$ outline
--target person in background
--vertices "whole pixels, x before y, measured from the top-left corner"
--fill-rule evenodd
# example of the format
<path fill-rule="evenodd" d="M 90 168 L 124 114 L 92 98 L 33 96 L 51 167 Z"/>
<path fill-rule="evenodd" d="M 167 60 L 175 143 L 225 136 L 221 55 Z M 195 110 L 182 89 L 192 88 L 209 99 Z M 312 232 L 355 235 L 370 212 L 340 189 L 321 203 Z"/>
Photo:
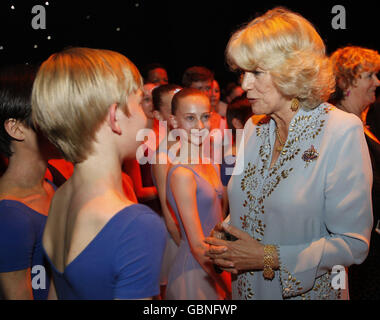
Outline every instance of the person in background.
<path fill-rule="evenodd" d="M 247 98 L 245 96 L 236 98 L 227 106 L 227 122 L 228 126 L 231 130 L 232 137 L 231 138 L 232 142 L 229 149 L 224 154 L 223 161 L 221 165 L 221 178 L 223 186 L 227 187 L 229 181 L 235 164 L 236 152 L 236 130 L 243 130 L 245 124 L 253 115 L 251 105 Z"/>
<path fill-rule="evenodd" d="M 245 94 L 245 93 L 241 86 L 235 83 L 235 82 L 232 82 L 228 83 L 223 91 L 223 99 L 227 104 L 230 103 L 236 98 Z"/>
<path fill-rule="evenodd" d="M 42 236 L 52 198 L 55 191 L 55 186 L 44 178 L 49 158 L 59 155 L 49 142 L 33 124 L 31 115 L 32 111 L 30 98 L 36 71 L 32 66 L 12 66 L 0 71 L 0 153 L 9 160 L 5 172 L 0 179 L 0 298 L 21 300 L 36 299 L 47 299 L 49 284 L 48 273 L 41 248 Z M 41 285 L 32 286 L 33 276 L 37 276 L 34 282 Z"/>
<path fill-rule="evenodd" d="M 255 300 L 348 299 L 347 275 L 345 268 L 363 262 L 368 254 L 372 220 L 371 192 L 372 176 L 370 159 L 361 121 L 354 115 L 344 112 L 326 102 L 335 88 L 335 80 L 331 64 L 325 53 L 325 46 L 320 36 L 310 22 L 300 15 L 284 8 L 279 7 L 268 11 L 242 27 L 231 36 L 226 51 L 227 61 L 233 69 L 237 68 L 245 72 L 242 85 L 251 104 L 253 113 L 268 115 L 256 125 L 249 120 L 244 129 L 244 142 L 238 148 L 234 172 L 228 185 L 228 195 L 230 207 L 230 224 L 224 223 L 215 229 L 235 236 L 235 242 L 211 237 L 205 240 L 210 246 L 206 253 L 221 269 L 233 272 L 233 298 Z M 340 272 L 338 286 L 333 274 Z"/>
<path fill-rule="evenodd" d="M 184 75 L 183 73 L 182 83 L 184 87 L 193 88 L 197 89 L 201 91 L 207 95 L 210 100 L 211 105 L 212 109 L 212 116 L 210 124 L 211 124 L 210 131 L 214 129 L 220 129 L 222 130 L 226 128 L 226 124 L 218 113 L 216 112 L 215 107 L 217 101 L 216 97 L 213 93 L 214 76 L 211 70 L 205 67 L 201 66 L 194 66 L 185 70 Z"/>
<path fill-rule="evenodd" d="M 154 157 L 154 161 L 151 165 L 153 182 L 158 191 L 161 207 L 162 217 L 166 225 L 168 234 L 161 272 L 161 299 L 165 299 L 165 294 L 169 271 L 172 265 L 180 243 L 181 239 L 178 222 L 175 214 L 167 204 L 166 191 L 166 184 L 167 174 L 172 162 L 176 157 L 176 152 L 171 150 L 173 145 L 177 143 L 176 139 L 169 138 L 171 128 L 170 123 L 172 97 L 183 88 L 175 84 L 166 84 L 158 87 L 152 91 L 155 119 L 160 123 L 160 134 L 165 134 L 165 136 L 160 138 L 161 143 L 156 150 Z"/>
<path fill-rule="evenodd" d="M 155 111 L 154 110 L 155 117 L 163 126 L 161 132 L 166 132 L 166 135 L 160 139 L 161 142 L 155 152 L 154 164 L 151 165 L 154 185 L 156 186 L 160 200 L 163 215 L 169 234 L 174 242 L 178 246 L 180 242 L 180 235 L 178 226 L 178 222 L 174 214 L 167 205 L 166 196 L 166 182 L 167 172 L 171 165 L 171 162 L 175 159 L 177 155 L 171 151 L 173 145 L 178 142 L 174 139 L 169 139 L 171 128 L 170 122 L 171 110 L 171 104 L 173 96 L 183 88 L 175 84 L 169 84 L 158 87 L 153 92 L 153 99 Z"/>
<path fill-rule="evenodd" d="M 145 83 L 143 86 L 143 96 L 142 107 L 145 114 L 147 118 L 147 124 L 146 128 L 151 129 L 155 128 L 154 127 L 154 113 L 153 115 L 154 108 L 153 104 L 152 91 L 159 86 L 159 85 L 152 83 Z M 156 146 L 152 146 L 153 149 Z"/>
<path fill-rule="evenodd" d="M 146 117 L 142 109 L 142 79 L 138 70 L 128 58 L 114 51 L 73 47 L 51 55 L 40 67 L 33 87 L 32 100 L 33 120 L 59 149 L 66 159 L 74 164 L 74 171 L 71 177 L 59 188 L 52 201 L 42 241 L 44 254 L 52 269 L 53 281 L 51 288 L 51 298 L 75 300 L 80 299 L 150 299 L 159 294 L 159 276 L 165 243 L 165 226 L 157 215 L 147 206 L 133 203 L 125 196 L 122 184 L 121 164 L 126 157 L 133 158 L 140 143 L 135 136 L 146 124 Z"/>
<path fill-rule="evenodd" d="M 213 94 L 213 88 L 214 74 L 208 68 L 201 66 L 194 66 L 185 70 L 182 80 L 182 83 L 185 88 L 194 88 L 199 90 L 206 94 L 210 101 L 211 107 L 210 129 L 209 130 L 211 139 L 207 139 L 203 147 L 205 151 L 215 163 L 221 164 L 223 148 L 224 143 L 228 145 L 230 141 L 224 141 L 224 129 L 226 129 L 226 122 L 214 108 L 212 105 L 216 100 Z"/>
<path fill-rule="evenodd" d="M 194 66 L 187 68 L 183 74 L 182 83 L 183 87 L 194 88 L 199 90 L 206 94 L 209 99 L 211 104 L 212 92 L 214 76 L 212 72 L 207 68 L 203 66 Z"/>
<path fill-rule="evenodd" d="M 366 123 L 367 113 L 371 104 L 375 102 L 376 98 L 375 94 L 376 88 L 380 86 L 380 82 L 376 75 L 380 69 L 380 56 L 377 51 L 356 46 L 349 46 L 338 49 L 331 55 L 331 59 L 333 66 L 336 79 L 336 89 L 334 94 L 331 98 L 332 102 L 339 108 L 349 113 L 356 115 L 362 122 L 366 140 L 369 150 L 371 158 L 373 174 L 372 201 L 373 205 L 374 225 L 371 236 L 371 243 L 368 258 L 360 265 L 355 265 L 351 267 L 349 273 L 350 295 L 352 299 L 380 299 L 380 274 L 378 271 L 380 267 L 380 234 L 376 232 L 375 228 L 380 225 L 380 144 L 379 137 L 374 134 Z"/>
<path fill-rule="evenodd" d="M 123 164 L 123 171 L 129 176 L 130 176 L 133 182 L 133 187 L 138 200 L 138 201 L 147 205 L 156 212 L 160 214 L 160 205 L 156 187 L 154 186 L 152 178 L 150 164 L 149 162 L 140 164 L 139 159 L 126 159 Z M 152 92 L 154 88 L 158 87 L 158 85 L 151 83 L 145 83 L 143 86 L 143 94 L 142 107 L 147 119 L 146 129 L 151 129 L 151 135 L 158 137 L 158 126 L 154 119 L 153 110 L 154 110 L 152 98 Z M 158 143 L 156 139 L 147 139 L 146 146 L 145 156 L 149 157 L 149 154 L 152 154 L 156 148 Z M 152 141 L 156 141 L 153 144 Z"/>
<path fill-rule="evenodd" d="M 184 300 L 226 299 L 230 297 L 230 279 L 228 273 L 217 274 L 209 258 L 204 255 L 208 247 L 203 241 L 210 233 L 214 225 L 222 221 L 223 217 L 222 213 L 223 189 L 220 179 L 218 166 L 201 156 L 201 148 L 204 138 L 202 131 L 209 128 L 209 123 L 211 107 L 209 98 L 200 90 L 192 88 L 185 88 L 175 94 L 172 101 L 172 110 L 171 123 L 173 128 L 181 132 L 181 143 L 179 155 L 175 160 L 169 170 L 167 178 L 167 201 L 175 213 L 180 226 L 181 234 L 181 241 L 171 269 L 170 268 L 166 295 L 167 299 Z"/>
<path fill-rule="evenodd" d="M 224 102 L 220 100 L 221 96 L 221 93 L 219 84 L 214 78 L 213 82 L 211 103 L 212 111 L 217 113 L 221 116 L 221 120 L 220 127 L 222 130 L 227 128 L 226 118 L 226 114 L 227 104 Z"/>
<path fill-rule="evenodd" d="M 145 67 L 144 78 L 144 83 L 152 83 L 156 85 L 161 85 L 168 84 L 168 76 L 166 68 L 162 65 L 158 63 L 153 63 L 151 64 L 150 64 Z"/>

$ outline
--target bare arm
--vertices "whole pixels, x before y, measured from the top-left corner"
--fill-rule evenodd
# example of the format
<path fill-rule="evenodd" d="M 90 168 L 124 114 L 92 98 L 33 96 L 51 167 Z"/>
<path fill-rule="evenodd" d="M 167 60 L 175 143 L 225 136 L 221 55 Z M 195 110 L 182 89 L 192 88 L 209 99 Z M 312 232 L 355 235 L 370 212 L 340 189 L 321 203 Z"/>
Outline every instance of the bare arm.
<path fill-rule="evenodd" d="M 205 271 L 229 294 L 230 290 L 227 275 L 225 274 L 217 274 L 214 269 L 211 259 L 205 254 L 209 246 L 203 242 L 205 238 L 199 217 L 196 198 L 196 184 L 193 173 L 189 170 L 185 168 L 179 167 L 173 173 L 170 186 L 186 233 L 192 253 L 194 257 Z"/>
<path fill-rule="evenodd" d="M 177 245 L 180 243 L 181 237 L 179 230 L 178 222 L 174 218 L 170 209 L 168 206 L 166 196 L 166 182 L 167 174 L 169 166 L 168 164 L 156 164 L 152 166 L 153 174 L 157 183 L 157 189 L 165 222 L 169 233 L 174 240 Z"/>
<path fill-rule="evenodd" d="M 33 300 L 33 294 L 32 290 L 31 281 L 30 268 L 26 269 L 10 272 L 0 273 L 0 285 L 2 289 L 5 299 L 10 300 Z"/>

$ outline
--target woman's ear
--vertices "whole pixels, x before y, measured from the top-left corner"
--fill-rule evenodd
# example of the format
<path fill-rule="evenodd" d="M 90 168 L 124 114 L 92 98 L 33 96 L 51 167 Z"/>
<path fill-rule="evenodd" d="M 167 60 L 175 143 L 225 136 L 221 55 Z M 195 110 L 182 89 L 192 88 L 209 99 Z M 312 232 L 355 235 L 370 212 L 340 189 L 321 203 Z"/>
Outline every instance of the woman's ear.
<path fill-rule="evenodd" d="M 169 123 L 172 128 L 176 129 L 178 128 L 178 124 L 176 118 L 176 116 L 172 115 L 170 115 L 169 118 Z"/>
<path fill-rule="evenodd" d="M 22 122 L 13 118 L 11 118 L 6 120 L 5 119 L 4 126 L 5 130 L 8 134 L 10 136 L 14 139 L 18 141 L 23 141 L 25 138 L 25 133 L 24 131 L 25 127 Z"/>
<path fill-rule="evenodd" d="M 118 122 L 117 114 L 118 108 L 118 104 L 115 103 L 110 106 L 108 114 L 109 124 L 112 131 L 117 134 L 121 136 L 122 132 Z"/>
<path fill-rule="evenodd" d="M 343 91 L 349 90 L 350 86 L 344 79 L 340 78 L 337 81 L 338 87 Z M 353 85 L 355 85 L 355 81 L 356 82 L 354 79 Z"/>

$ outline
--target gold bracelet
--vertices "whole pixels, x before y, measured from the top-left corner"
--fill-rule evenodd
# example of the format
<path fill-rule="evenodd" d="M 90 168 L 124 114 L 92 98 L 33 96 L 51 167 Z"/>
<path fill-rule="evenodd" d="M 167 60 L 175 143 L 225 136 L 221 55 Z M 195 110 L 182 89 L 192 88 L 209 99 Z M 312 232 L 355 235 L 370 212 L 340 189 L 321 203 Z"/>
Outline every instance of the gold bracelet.
<path fill-rule="evenodd" d="M 277 253 L 276 246 L 274 245 L 264 245 L 264 260 L 263 277 L 268 280 L 272 280 L 274 278 L 275 274 L 274 270 L 273 270 L 275 262 L 274 258 L 276 253 Z"/>

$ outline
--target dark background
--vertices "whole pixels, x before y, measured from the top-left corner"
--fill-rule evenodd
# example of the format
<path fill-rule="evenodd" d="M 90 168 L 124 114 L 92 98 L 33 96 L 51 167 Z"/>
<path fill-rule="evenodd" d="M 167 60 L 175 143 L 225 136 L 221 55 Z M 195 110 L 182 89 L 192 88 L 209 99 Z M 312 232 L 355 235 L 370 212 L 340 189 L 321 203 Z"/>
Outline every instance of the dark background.
<path fill-rule="evenodd" d="M 141 71 L 147 63 L 160 62 L 167 68 L 170 82 L 180 83 L 183 71 L 189 66 L 204 65 L 214 71 L 216 79 L 223 85 L 236 78 L 225 63 L 224 51 L 231 33 L 256 16 L 278 5 L 284 6 L 301 14 L 315 25 L 325 42 L 329 53 L 342 46 L 350 44 L 380 50 L 379 16 L 375 1 L 295 1 L 255 1 L 249 0 L 219 1 L 167 1 L 163 0 L 81 1 L 74 2 L 59 0 L 42 1 L 22 0 L 0 0 L 0 64 L 24 63 L 37 64 L 44 60 L 51 54 L 68 46 L 82 46 L 115 50 L 124 54 L 134 62 Z M 30 24 L 34 15 L 30 12 L 35 4 L 43 5 L 46 9 L 46 30 L 34 30 Z M 346 10 L 346 30 L 333 30 L 331 23 L 335 14 L 330 13 L 335 4 L 343 5 Z"/>

